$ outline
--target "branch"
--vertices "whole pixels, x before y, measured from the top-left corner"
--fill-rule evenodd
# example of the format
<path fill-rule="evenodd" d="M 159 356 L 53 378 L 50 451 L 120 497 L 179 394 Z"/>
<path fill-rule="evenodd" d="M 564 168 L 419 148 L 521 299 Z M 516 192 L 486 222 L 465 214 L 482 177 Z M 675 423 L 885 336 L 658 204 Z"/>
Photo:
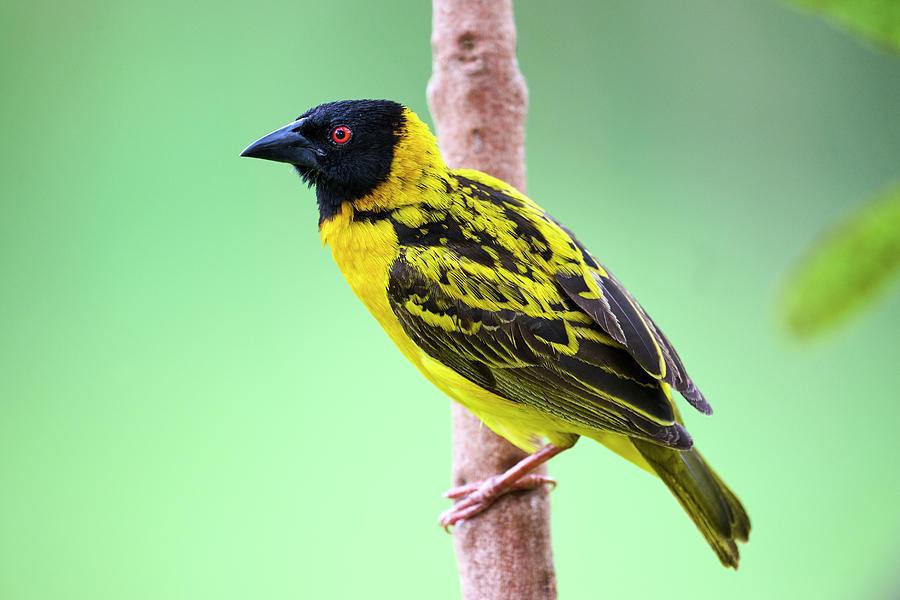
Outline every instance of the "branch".
<path fill-rule="evenodd" d="M 428 99 L 443 154 L 449 166 L 478 169 L 504 180 L 525 192 L 524 142 L 527 89 L 515 57 L 516 36 L 511 0 L 433 0 L 433 74 L 428 86 Z M 456 525 L 454 536 L 463 599 L 494 600 L 504 598 L 548 600 L 556 599 L 556 583 L 550 540 L 548 491 L 543 486 L 535 491 L 504 495 L 486 512 Z M 505 471 L 527 455 L 488 429 L 463 407 L 453 404 L 454 450 L 453 486 L 481 480 Z"/>

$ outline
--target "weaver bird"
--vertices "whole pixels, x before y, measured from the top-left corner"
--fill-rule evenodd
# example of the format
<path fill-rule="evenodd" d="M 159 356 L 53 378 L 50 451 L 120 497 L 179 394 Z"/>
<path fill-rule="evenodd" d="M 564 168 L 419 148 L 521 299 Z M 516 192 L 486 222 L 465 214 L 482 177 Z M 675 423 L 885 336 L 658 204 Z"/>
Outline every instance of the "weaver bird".
<path fill-rule="evenodd" d="M 317 193 L 320 233 L 350 286 L 410 362 L 436 386 L 479 417 L 489 428 L 531 454 L 510 470 L 482 482 L 452 489 L 445 495 L 462 499 L 440 517 L 445 528 L 485 510 L 499 495 L 548 481 L 528 472 L 586 435 L 660 478 L 675 495 L 725 566 L 737 567 L 740 556 L 735 542 L 748 540 L 750 521 L 739 500 L 696 451 L 671 396 L 672 387 L 700 412 L 711 414 L 710 406 L 687 373 L 678 354 L 656 324 L 613 275 L 566 229 L 528 198 L 504 182 L 475 170 L 448 168 L 428 127 L 408 108 L 387 100 L 358 100 L 322 104 L 248 146 L 240 155 L 289 163 Z"/>

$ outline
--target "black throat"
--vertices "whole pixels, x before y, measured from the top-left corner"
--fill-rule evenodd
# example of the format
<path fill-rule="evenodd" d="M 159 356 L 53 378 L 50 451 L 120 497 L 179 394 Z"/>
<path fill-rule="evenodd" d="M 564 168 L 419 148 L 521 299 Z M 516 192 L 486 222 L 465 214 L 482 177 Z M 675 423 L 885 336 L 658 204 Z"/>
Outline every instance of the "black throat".
<path fill-rule="evenodd" d="M 375 172 L 368 183 L 357 183 L 334 181 L 309 168 L 294 165 L 295 169 L 303 180 L 308 185 L 315 188 L 320 224 L 329 219 L 340 211 L 342 202 L 351 202 L 372 192 L 378 184 L 386 179 L 393 156 L 392 150 L 387 160 L 387 168 Z"/>
<path fill-rule="evenodd" d="M 386 179 L 393 153 L 387 162 L 388 166 L 380 176 L 372 179 L 371 183 L 364 185 L 354 185 L 321 179 L 316 184 L 316 195 L 319 214 L 319 225 L 341 211 L 341 203 L 350 202 L 363 197 L 372 192 L 380 183 Z"/>

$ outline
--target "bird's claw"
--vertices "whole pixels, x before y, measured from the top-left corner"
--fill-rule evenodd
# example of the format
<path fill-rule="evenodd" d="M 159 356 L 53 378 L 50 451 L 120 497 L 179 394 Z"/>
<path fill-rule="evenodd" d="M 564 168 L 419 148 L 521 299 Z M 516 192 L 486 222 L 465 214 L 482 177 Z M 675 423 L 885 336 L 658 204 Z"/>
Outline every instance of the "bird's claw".
<path fill-rule="evenodd" d="M 509 492 L 531 490 L 547 484 L 555 488 L 557 484 L 556 480 L 549 476 L 537 474 L 528 474 L 511 483 L 501 484 L 499 476 L 482 481 L 454 487 L 443 493 L 444 497 L 454 499 L 463 498 L 450 508 L 442 512 L 439 518 L 440 525 L 449 533 L 451 527 L 460 521 L 476 515 L 487 509 L 501 496 Z"/>

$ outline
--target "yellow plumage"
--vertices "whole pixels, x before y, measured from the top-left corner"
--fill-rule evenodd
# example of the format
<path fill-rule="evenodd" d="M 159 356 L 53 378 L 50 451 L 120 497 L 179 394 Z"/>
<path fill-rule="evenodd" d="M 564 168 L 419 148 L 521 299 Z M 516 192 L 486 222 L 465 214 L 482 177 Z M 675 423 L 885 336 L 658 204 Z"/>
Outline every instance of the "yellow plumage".
<path fill-rule="evenodd" d="M 747 539 L 750 523 L 740 503 L 696 451 L 673 402 L 669 387 L 679 390 L 692 405 L 707 414 L 711 409 L 688 375 L 675 350 L 648 315 L 612 275 L 567 231 L 532 201 L 503 182 L 477 171 L 448 169 L 441 157 L 434 136 L 415 114 L 403 107 L 380 100 L 324 104 L 250 147 L 245 154 L 295 163 L 302 176 L 316 185 L 321 214 L 320 233 L 349 284 L 408 360 L 441 390 L 476 414 L 488 427 L 530 453 L 545 439 L 558 448 L 570 447 L 580 436 L 591 437 L 666 482 L 726 566 L 737 566 L 738 554 L 734 541 Z"/>

